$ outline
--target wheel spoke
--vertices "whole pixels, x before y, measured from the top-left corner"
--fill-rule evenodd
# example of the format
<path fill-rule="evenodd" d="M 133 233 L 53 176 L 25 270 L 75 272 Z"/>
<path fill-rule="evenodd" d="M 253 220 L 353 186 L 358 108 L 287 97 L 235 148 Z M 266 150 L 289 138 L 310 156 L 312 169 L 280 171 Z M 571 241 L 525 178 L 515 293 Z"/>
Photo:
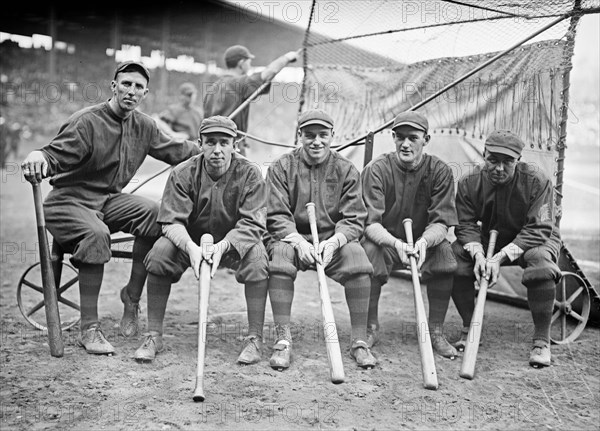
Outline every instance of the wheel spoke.
<path fill-rule="evenodd" d="M 43 287 L 39 286 L 28 281 L 24 279 L 23 281 L 22 279 L 22 283 L 26 285 L 34 290 L 38 291 L 38 292 L 43 294 Z"/>
<path fill-rule="evenodd" d="M 78 277 L 77 276 L 67 282 L 58 289 L 58 293 L 59 295 L 61 294 L 73 285 L 78 281 Z"/>
<path fill-rule="evenodd" d="M 28 311 L 27 313 L 27 317 L 31 316 L 33 314 L 38 311 L 38 310 L 44 306 L 45 302 L 46 301 L 42 300 Z"/>
<path fill-rule="evenodd" d="M 566 277 L 563 276 L 561 282 L 561 290 L 562 298 L 561 296 L 562 301 L 564 301 L 566 297 Z"/>
<path fill-rule="evenodd" d="M 571 316 L 578 320 L 578 321 L 583 322 L 584 320 L 584 318 L 579 314 L 573 310 L 571 310 L 570 315 Z"/>
<path fill-rule="evenodd" d="M 579 288 L 567 299 L 567 303 L 570 304 L 583 292 L 584 288 L 583 286 L 579 286 Z"/>
<path fill-rule="evenodd" d="M 560 308 L 562 303 L 555 299 L 554 300 L 554 307 L 561 309 Z"/>
<path fill-rule="evenodd" d="M 562 313 L 563 312 L 559 309 L 553 314 L 551 320 L 551 324 L 553 324 L 556 320 Z"/>
<path fill-rule="evenodd" d="M 80 309 L 80 307 L 78 305 L 67 299 L 59 296 L 58 301 L 70 307 L 79 311 Z"/>
<path fill-rule="evenodd" d="M 567 315 L 565 314 L 564 313 L 561 317 L 561 338 L 564 339 L 567 337 Z"/>

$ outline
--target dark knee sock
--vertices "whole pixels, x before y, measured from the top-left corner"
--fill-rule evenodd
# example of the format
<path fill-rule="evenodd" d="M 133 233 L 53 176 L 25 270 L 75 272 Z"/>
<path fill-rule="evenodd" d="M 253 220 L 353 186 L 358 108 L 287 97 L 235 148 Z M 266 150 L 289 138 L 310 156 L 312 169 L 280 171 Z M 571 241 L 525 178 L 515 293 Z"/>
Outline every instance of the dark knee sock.
<path fill-rule="evenodd" d="M 163 333 L 163 325 L 166 308 L 171 288 L 171 279 L 167 276 L 161 276 L 150 273 L 148 276 L 147 287 L 148 331 L 155 331 L 161 334 Z M 206 324 L 206 322 L 199 322 L 200 325 Z"/>
<path fill-rule="evenodd" d="M 429 325 L 431 330 L 442 330 L 450 299 L 452 293 L 453 281 L 453 275 L 441 275 L 439 276 L 433 276 L 427 283 L 427 294 L 429 306 Z"/>
<path fill-rule="evenodd" d="M 265 310 L 268 288 L 268 279 L 258 281 L 245 283 L 245 295 L 247 307 L 248 325 L 248 335 L 258 335 L 262 338 L 265 315 Z"/>
<path fill-rule="evenodd" d="M 471 277 L 455 276 L 454 278 L 452 294 L 452 298 L 458 312 L 462 319 L 463 327 L 469 327 L 470 325 L 475 305 L 475 292 L 474 281 Z"/>
<path fill-rule="evenodd" d="M 367 319 L 369 307 L 370 296 L 371 277 L 365 274 L 353 277 L 344 283 L 346 300 L 348 305 L 350 316 L 352 335 L 352 340 L 358 339 L 366 341 L 366 333 Z"/>
<path fill-rule="evenodd" d="M 284 275 L 274 274 L 270 276 L 268 283 L 268 292 L 272 308 L 274 323 L 280 325 L 290 325 L 291 308 L 294 294 L 294 282 L 291 277 Z"/>
<path fill-rule="evenodd" d="M 527 287 L 527 294 L 529 307 L 531 311 L 534 327 L 533 340 L 543 340 L 550 343 L 550 330 L 553 307 L 555 296 L 555 283 L 551 280 L 537 282 Z"/>
<path fill-rule="evenodd" d="M 368 312 L 368 316 L 367 320 L 368 324 L 379 324 L 378 317 L 378 304 L 381 293 L 382 284 L 381 281 L 375 278 L 372 278 L 371 283 L 369 302 Z"/>
<path fill-rule="evenodd" d="M 79 264 L 79 275 L 80 307 L 81 320 L 80 327 L 82 331 L 87 330 L 91 324 L 99 323 L 98 312 L 98 299 L 103 277 L 104 264 Z"/>
<path fill-rule="evenodd" d="M 130 278 L 127 287 L 127 292 L 132 302 L 139 302 L 147 276 L 147 272 L 143 262 L 147 254 L 151 249 L 156 239 L 152 237 L 136 237 L 133 244 L 132 255 L 132 264 Z"/>

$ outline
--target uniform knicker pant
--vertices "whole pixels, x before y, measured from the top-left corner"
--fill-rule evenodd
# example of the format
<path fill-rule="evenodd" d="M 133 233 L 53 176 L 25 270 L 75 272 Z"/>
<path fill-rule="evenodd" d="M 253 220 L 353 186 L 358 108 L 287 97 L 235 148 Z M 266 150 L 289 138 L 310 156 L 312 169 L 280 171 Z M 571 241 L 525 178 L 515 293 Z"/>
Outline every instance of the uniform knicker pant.
<path fill-rule="evenodd" d="M 44 203 L 44 211 L 47 229 L 64 250 L 72 254 L 71 261 L 75 266 L 82 264 L 103 264 L 109 261 L 111 257 L 110 244 L 110 234 L 119 231 L 142 237 L 158 238 L 162 232 L 156 221 L 159 207 L 158 203 L 143 197 L 125 193 L 107 194 L 95 194 L 85 190 L 64 188 L 51 190 Z"/>
<path fill-rule="evenodd" d="M 145 262 L 146 268 L 149 273 L 170 278 L 172 283 L 177 283 L 190 264 L 189 255 L 175 246 L 169 239 L 163 236 L 157 240 L 152 249 L 146 257 Z M 268 271 L 267 254 L 263 243 L 260 242 L 251 246 L 243 258 L 241 258 L 235 249 L 232 249 L 222 257 L 221 265 L 236 270 L 235 275 L 236 279 L 239 283 L 256 282 L 268 279 Z"/>
<path fill-rule="evenodd" d="M 387 282 L 393 269 L 402 265 L 397 252 L 394 247 L 386 247 L 378 245 L 363 237 L 361 244 L 373 266 L 373 278 L 376 279 L 383 285 Z M 445 239 L 443 242 L 433 248 L 428 248 L 426 258 L 421 270 L 423 281 L 425 282 L 435 276 L 447 275 L 451 275 L 455 272 L 457 265 L 450 243 Z"/>
<path fill-rule="evenodd" d="M 371 275 L 373 271 L 373 267 L 364 251 L 358 242 L 354 241 L 346 244 L 335 253 L 330 263 L 326 266 L 325 271 L 326 275 L 340 284 L 344 285 L 347 280 L 359 275 Z M 267 249 L 269 256 L 269 272 L 272 274 L 279 274 L 288 276 L 295 280 L 298 270 L 304 271 L 310 269 L 297 258 L 295 250 L 290 244 L 280 241 L 275 241 L 267 245 Z"/>

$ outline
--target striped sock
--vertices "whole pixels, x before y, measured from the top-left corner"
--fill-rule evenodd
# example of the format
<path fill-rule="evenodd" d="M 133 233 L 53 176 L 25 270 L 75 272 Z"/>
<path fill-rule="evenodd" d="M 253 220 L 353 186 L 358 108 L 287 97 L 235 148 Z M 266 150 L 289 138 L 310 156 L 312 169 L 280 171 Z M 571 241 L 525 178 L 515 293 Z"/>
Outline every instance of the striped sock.
<path fill-rule="evenodd" d="M 429 306 L 429 325 L 431 329 L 440 331 L 443 329 L 443 325 L 449 304 L 450 298 L 452 293 L 453 281 L 453 275 L 440 275 L 438 276 L 433 276 L 427 283 L 427 294 Z"/>
<path fill-rule="evenodd" d="M 527 295 L 529 307 L 531 311 L 534 327 L 533 340 L 543 340 L 550 343 L 550 331 L 552 314 L 555 295 L 555 283 L 551 280 L 546 280 L 537 282 L 531 286 L 527 286 Z"/>
<path fill-rule="evenodd" d="M 350 316 L 352 335 L 352 340 L 360 339 L 366 341 L 367 336 L 366 332 L 368 312 L 370 300 L 370 296 L 371 277 L 366 274 L 361 274 L 346 281 L 344 285 L 346 300 L 348 305 Z"/>
<path fill-rule="evenodd" d="M 147 254 L 151 249 L 156 239 L 152 237 L 135 237 L 132 250 L 132 264 L 129 282 L 127 285 L 127 292 L 132 302 L 136 303 L 140 301 L 145 281 L 146 281 L 147 273 L 145 266 L 143 262 Z"/>
<path fill-rule="evenodd" d="M 376 278 L 372 278 L 371 283 L 370 296 L 369 301 L 368 314 L 368 318 L 367 320 L 368 324 L 372 324 L 379 325 L 378 316 L 378 304 L 381 293 L 382 284 L 380 280 Z"/>
<path fill-rule="evenodd" d="M 290 325 L 291 308 L 294 294 L 294 282 L 290 276 L 274 274 L 270 276 L 268 283 L 268 292 L 272 308 L 274 323 L 277 325 Z"/>
<path fill-rule="evenodd" d="M 82 332 L 91 326 L 90 325 L 99 323 L 98 312 L 98 299 L 103 277 L 104 264 L 80 264 L 78 268 L 79 272 L 80 311 L 81 319 L 80 327 Z"/>
<path fill-rule="evenodd" d="M 471 322 L 475 304 L 475 294 L 474 281 L 471 277 L 455 276 L 454 278 L 452 294 L 452 298 L 458 312 L 462 319 L 463 327 L 469 327 Z"/>
<path fill-rule="evenodd" d="M 155 331 L 162 335 L 163 333 L 163 325 L 166 308 L 171 289 L 171 279 L 167 276 L 161 276 L 150 273 L 148 276 L 147 287 L 147 295 L 148 331 Z M 204 322 L 199 322 L 199 324 L 207 324 Z"/>
<path fill-rule="evenodd" d="M 258 281 L 245 283 L 245 295 L 247 307 L 248 325 L 248 335 L 257 335 L 262 338 L 265 315 L 265 310 L 268 288 L 268 279 Z"/>

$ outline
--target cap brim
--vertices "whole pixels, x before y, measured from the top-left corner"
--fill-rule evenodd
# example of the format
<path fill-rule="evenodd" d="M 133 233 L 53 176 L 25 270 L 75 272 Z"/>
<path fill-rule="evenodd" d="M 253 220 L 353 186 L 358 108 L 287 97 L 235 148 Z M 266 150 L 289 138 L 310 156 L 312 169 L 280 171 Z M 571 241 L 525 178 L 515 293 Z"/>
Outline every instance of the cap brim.
<path fill-rule="evenodd" d="M 217 133 L 223 133 L 228 135 L 232 137 L 237 137 L 237 133 L 228 128 L 219 126 L 211 126 L 211 127 L 204 128 L 206 129 L 200 131 L 200 134 Z"/>
<path fill-rule="evenodd" d="M 507 155 L 516 159 L 518 159 L 521 155 L 521 154 L 511 149 L 505 147 L 490 145 L 485 145 L 485 149 L 489 152 L 493 153 L 497 153 L 505 155 Z"/>
<path fill-rule="evenodd" d="M 310 120 L 306 121 L 298 126 L 299 130 L 300 129 L 307 126 L 317 124 L 315 125 L 319 125 L 332 129 L 333 125 L 325 120 L 313 119 L 314 120 Z"/>
<path fill-rule="evenodd" d="M 409 126 L 422 131 L 427 132 L 427 129 L 424 128 L 424 126 L 418 124 L 413 122 L 405 121 L 394 125 L 392 129 L 393 130 L 401 126 Z"/>

